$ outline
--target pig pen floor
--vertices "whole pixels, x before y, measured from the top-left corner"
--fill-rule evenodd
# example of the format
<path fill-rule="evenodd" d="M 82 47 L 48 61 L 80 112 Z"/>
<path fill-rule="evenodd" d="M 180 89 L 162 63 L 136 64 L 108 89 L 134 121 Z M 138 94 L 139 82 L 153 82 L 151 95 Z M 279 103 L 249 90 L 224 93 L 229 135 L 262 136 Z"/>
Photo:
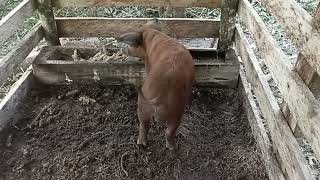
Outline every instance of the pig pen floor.
<path fill-rule="evenodd" d="M 136 146 L 137 132 L 137 126 L 136 103 L 137 95 L 133 86 L 73 85 L 66 86 L 44 86 L 33 90 L 21 112 L 19 122 L 2 131 L 0 135 L 0 179 L 187 179 L 267 179 L 266 173 L 245 115 L 240 106 L 240 100 L 237 90 L 225 89 L 202 88 L 198 87 L 193 89 L 192 105 L 187 108 L 182 124 L 177 135 L 178 150 L 171 152 L 165 148 L 164 133 L 165 125 L 153 123 L 149 135 L 147 148 Z"/>

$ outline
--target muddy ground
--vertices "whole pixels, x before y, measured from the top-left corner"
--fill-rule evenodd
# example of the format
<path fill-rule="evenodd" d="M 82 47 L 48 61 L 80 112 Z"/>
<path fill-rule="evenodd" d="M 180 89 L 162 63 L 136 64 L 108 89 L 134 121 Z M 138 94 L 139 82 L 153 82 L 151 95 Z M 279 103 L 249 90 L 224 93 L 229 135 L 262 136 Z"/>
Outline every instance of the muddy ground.
<path fill-rule="evenodd" d="M 68 85 L 66 86 L 47 86 L 34 89 L 21 113 L 20 122 L 1 132 L 0 137 L 0 179 L 187 179 L 267 179 L 266 174 L 247 120 L 245 114 L 241 109 L 237 90 L 225 89 L 194 88 L 192 100 L 192 105 L 187 108 L 183 122 L 177 135 L 179 149 L 173 152 L 165 149 L 164 133 L 165 125 L 152 123 L 147 148 L 136 146 L 137 135 L 136 94 L 134 86 L 79 85 Z"/>

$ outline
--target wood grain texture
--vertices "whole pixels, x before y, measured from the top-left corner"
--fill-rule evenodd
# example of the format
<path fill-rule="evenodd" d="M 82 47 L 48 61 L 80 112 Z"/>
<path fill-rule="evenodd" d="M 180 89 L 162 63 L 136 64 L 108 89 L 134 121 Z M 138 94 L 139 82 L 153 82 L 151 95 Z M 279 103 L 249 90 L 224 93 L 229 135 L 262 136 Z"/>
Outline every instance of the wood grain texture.
<path fill-rule="evenodd" d="M 1 133 L 2 129 L 6 127 L 8 123 L 13 123 L 15 119 L 17 119 L 17 115 L 21 115 L 19 111 L 19 107 L 23 107 L 23 102 L 30 90 L 32 86 L 32 70 L 30 67 L 23 75 L 12 87 L 8 93 L 0 103 L 0 131 Z"/>
<path fill-rule="evenodd" d="M 313 30 L 313 26 L 316 26 L 316 15 L 313 22 L 312 16 L 305 10 L 294 0 L 279 1 L 277 0 L 261 0 L 262 4 L 274 15 L 290 37 L 304 55 L 311 66 L 314 70 L 320 74 L 320 59 L 319 55 L 320 49 L 320 44 L 316 42 L 320 42 L 320 37 L 319 32 Z"/>
<path fill-rule="evenodd" d="M 61 37 L 115 37 L 120 35 L 120 34 L 132 31 L 136 31 L 139 27 L 147 22 L 151 18 L 56 18 L 57 25 L 60 38 Z M 216 20 L 202 19 L 176 18 L 159 18 L 162 27 L 164 32 L 173 37 L 177 38 L 188 37 L 192 38 L 201 37 L 217 37 L 219 33 L 219 27 L 220 23 Z"/>
<path fill-rule="evenodd" d="M 227 49 L 231 46 L 232 46 L 234 39 L 234 34 L 236 18 L 235 18 L 237 10 L 239 0 L 222 0 L 221 15 L 221 23 L 219 32 L 219 36 L 218 49 L 222 51 L 226 50 Z"/>
<path fill-rule="evenodd" d="M 292 116 L 299 126 L 318 157 L 320 157 L 320 121 L 316 121 L 314 117 L 320 109 L 320 105 L 310 90 L 305 84 L 296 72 L 291 71 L 287 66 L 288 58 L 281 49 L 271 35 L 261 19 L 247 0 L 242 0 L 238 11 L 241 19 L 251 32 L 255 40 L 262 57 L 269 69 L 273 74 L 275 79 L 278 83 L 279 89 L 292 114 Z"/>
<path fill-rule="evenodd" d="M 160 0 L 156 1 L 150 0 L 54 0 L 52 4 L 56 7 L 83 7 L 104 6 L 141 6 L 154 7 L 165 6 L 169 5 L 175 7 L 206 7 L 217 8 L 221 6 L 221 0 Z"/>
<path fill-rule="evenodd" d="M 38 4 L 38 12 L 40 19 L 45 35 L 46 40 L 48 44 L 49 45 L 53 46 L 60 45 L 60 43 L 57 28 L 56 23 L 54 17 L 52 6 L 52 1 L 50 0 L 37 0 Z"/>
<path fill-rule="evenodd" d="M 26 19 L 33 15 L 33 11 L 34 12 L 36 8 L 35 4 L 33 0 L 25 0 L 22 2 L 9 13 L 4 17 L 1 19 L 0 24 L 0 44 L 4 43 L 7 39 L 17 31 L 23 24 Z"/>
<path fill-rule="evenodd" d="M 52 60 L 48 60 L 45 62 L 33 64 L 34 69 L 34 73 L 37 79 L 46 84 L 62 84 L 66 82 L 66 76 L 74 82 L 82 82 L 84 81 L 89 82 L 97 78 L 102 81 L 106 81 L 110 84 L 141 84 L 145 76 L 145 71 L 144 64 L 139 62 L 129 63 L 109 63 L 90 62 L 92 63 L 84 62 L 80 62 Z M 207 85 L 221 87 L 227 87 L 234 88 L 237 86 L 238 78 L 238 68 L 237 66 L 209 63 L 196 63 L 196 83 L 200 85 Z"/>
<path fill-rule="evenodd" d="M 278 1 L 280 0 L 261 0 L 262 5 L 273 15 L 277 18 L 278 21 L 289 36 L 298 47 L 300 49 L 301 49 L 308 39 L 311 33 L 312 29 L 312 16 L 305 10 L 294 0 Z"/>
<path fill-rule="evenodd" d="M 270 180 L 285 180 L 284 176 L 281 170 L 280 166 L 273 153 L 272 145 L 267 134 L 267 131 L 263 124 L 263 120 L 260 115 L 259 109 L 256 103 L 255 103 L 253 95 L 251 91 L 252 89 L 248 81 L 242 66 L 240 72 L 241 81 L 239 90 L 241 94 L 243 106 L 246 112 L 251 129 L 261 154 L 261 157 Z"/>
<path fill-rule="evenodd" d="M 66 54 L 72 54 L 73 50 L 72 48 L 56 47 L 60 52 L 56 55 L 57 50 L 47 47 L 42 49 L 38 56 L 35 60 L 33 65 L 35 76 L 42 82 L 50 84 L 56 84 L 65 83 L 66 75 L 67 73 L 68 78 L 74 81 L 93 81 L 98 76 L 101 81 L 107 81 L 111 84 L 140 84 L 145 76 L 145 69 L 143 63 L 135 58 L 129 57 L 129 60 L 125 62 L 112 63 L 100 62 L 76 61 L 70 60 Z M 234 51 L 231 51 L 226 54 L 226 60 L 213 61 L 212 59 L 200 60 L 196 64 L 196 78 L 197 84 L 224 87 L 230 87 L 234 88 L 237 86 L 239 73 L 239 63 L 236 58 Z M 81 53 L 94 55 L 95 53 L 88 49 L 83 48 L 77 51 Z M 198 52 L 202 54 L 207 52 Z M 197 55 L 195 52 L 191 54 Z M 51 52 L 54 52 L 53 56 Z M 67 58 L 63 58 L 63 56 Z"/>
<path fill-rule="evenodd" d="M 288 179 L 313 179 L 315 178 L 308 164 L 303 155 L 297 142 L 284 117 L 268 83 L 261 69 L 258 61 L 248 41 L 245 37 L 239 25 L 236 32 L 236 48 L 241 57 L 245 71 L 259 105 L 260 108 L 269 128 L 273 146 L 274 149 L 279 158 L 278 160 L 281 166 L 283 172 Z M 278 172 L 277 168 L 268 174 L 272 174 Z M 279 174 L 274 177 L 281 177 Z"/>
<path fill-rule="evenodd" d="M 316 28 L 319 32 L 320 30 L 320 1 L 315 12 L 313 20 L 313 24 L 314 28 Z"/>
<path fill-rule="evenodd" d="M 43 30 L 40 23 L 38 23 L 38 24 L 34 26 L 30 32 L 23 38 L 17 46 L 16 48 L 15 48 L 3 58 L 0 61 L 0 84 L 10 76 L 11 76 L 15 68 L 17 68 L 22 61 L 27 57 L 32 50 L 38 43 L 43 37 Z"/>

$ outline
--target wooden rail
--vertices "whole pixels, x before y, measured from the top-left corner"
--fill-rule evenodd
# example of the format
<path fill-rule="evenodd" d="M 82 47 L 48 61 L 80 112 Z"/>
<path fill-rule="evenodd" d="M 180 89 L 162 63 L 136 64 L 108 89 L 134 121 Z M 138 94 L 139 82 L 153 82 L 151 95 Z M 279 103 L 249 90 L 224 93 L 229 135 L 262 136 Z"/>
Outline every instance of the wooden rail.
<path fill-rule="evenodd" d="M 12 87 L 8 93 L 0 103 L 0 131 L 7 126 L 8 123 L 17 117 L 18 114 L 23 115 L 19 113 L 19 107 L 24 106 L 22 106 L 23 102 L 26 97 L 32 86 L 32 70 L 30 67 L 22 76 Z"/>
<path fill-rule="evenodd" d="M 42 27 L 40 23 L 36 24 L 31 30 L 20 42 L 17 46 L 16 48 L 15 48 L 3 58 L 0 61 L 0 84 L 9 77 L 11 76 L 14 71 L 14 70 L 29 54 L 32 50 L 39 42 L 43 37 L 43 31 Z"/>
<path fill-rule="evenodd" d="M 41 81 L 47 84 L 58 84 L 65 83 L 66 74 L 70 80 L 81 82 L 84 80 L 88 82 L 93 81 L 96 76 L 102 81 L 108 81 L 109 84 L 140 84 L 145 76 L 145 71 L 144 64 L 140 61 L 138 61 L 129 57 L 128 61 L 124 62 L 116 62 L 112 63 L 100 62 L 76 61 L 68 58 L 74 53 L 74 48 L 68 47 L 57 47 L 43 48 L 34 62 L 33 66 L 35 76 Z M 210 59 L 201 56 L 209 52 L 190 52 L 195 57 L 199 57 L 196 63 L 196 80 L 197 84 L 235 88 L 237 85 L 239 73 L 239 65 L 234 51 L 229 51 L 226 55 L 226 59 L 218 58 L 213 58 L 210 54 Z M 80 49 L 76 48 L 80 54 L 84 54 L 89 57 L 91 57 L 96 54 L 96 49 L 84 48 Z M 61 59 L 61 57 L 65 57 L 68 59 Z"/>
<path fill-rule="evenodd" d="M 56 0 L 52 1 L 54 6 L 57 7 L 83 7 L 104 6 L 144 6 L 155 7 L 171 5 L 173 7 L 206 7 L 217 8 L 221 6 L 221 1 L 223 0 L 185 0 L 181 1 L 171 0 L 160 0 L 156 1 L 152 0 L 123 0 L 119 1 L 111 0 Z"/>
<path fill-rule="evenodd" d="M 23 0 L 25 1 L 21 2 L 18 6 L 14 8 L 11 12 L 1 19 L 0 24 L 0 44 L 4 43 L 7 39 L 17 31 L 23 24 L 26 18 L 32 16 L 36 8 L 36 6 L 34 2 L 34 0 Z"/>
<path fill-rule="evenodd" d="M 255 103 L 253 95 L 251 91 L 252 87 L 248 81 L 244 71 L 243 66 L 241 66 L 240 73 L 241 84 L 240 85 L 239 91 L 241 94 L 243 106 L 246 111 L 252 132 L 256 141 L 258 147 L 261 153 L 262 160 L 270 180 L 285 180 L 284 176 L 281 170 L 281 168 L 277 160 L 273 150 L 272 145 L 269 139 L 266 128 L 264 126 L 263 120 L 260 115 L 259 109 L 256 103 Z M 242 48 L 247 48 L 245 49 L 241 49 L 242 52 L 247 53 L 248 57 L 254 58 L 253 51 L 247 47 L 250 47 L 247 42 L 240 42 L 239 35 L 237 35 L 236 44 L 238 51 Z M 242 58 L 248 58 L 243 56 L 242 56 Z M 245 61 L 249 61 L 249 59 Z"/>
<path fill-rule="evenodd" d="M 298 74 L 290 70 L 287 65 L 288 59 L 287 57 L 272 37 L 261 19 L 247 0 L 243 0 L 240 4 L 238 12 L 241 18 L 241 19 L 251 32 L 256 41 L 259 50 L 267 65 L 272 72 L 279 86 L 279 89 L 292 114 L 294 121 L 293 123 L 297 123 L 318 157 L 320 157 L 320 121 L 315 120 L 316 113 L 320 108 L 320 104 L 315 98 L 312 93 L 299 76 Z"/>
<path fill-rule="evenodd" d="M 300 50 L 303 46 L 308 40 L 312 30 L 312 26 L 311 24 L 312 20 L 312 16 L 305 10 L 294 0 L 279 1 L 277 0 L 261 0 L 262 5 L 273 15 L 277 18 L 278 21 L 286 31 L 289 36 L 297 46 Z"/>
<path fill-rule="evenodd" d="M 320 41 L 320 36 L 319 32 L 313 30 L 313 24 L 318 24 L 312 21 L 312 16 L 306 11 L 294 0 L 279 1 L 271 0 L 261 0 L 262 4 L 276 17 L 282 26 L 290 37 L 295 43 L 300 50 L 302 55 L 306 61 L 311 65 L 309 66 L 320 75 L 320 55 L 319 57 L 320 47 L 319 43 Z"/>
<path fill-rule="evenodd" d="M 294 136 L 285 120 L 285 119 L 275 98 L 267 82 L 261 69 L 258 61 L 254 54 L 253 50 L 251 50 L 250 45 L 240 27 L 238 25 L 236 33 L 236 48 L 242 59 L 243 64 L 248 80 L 251 84 L 257 100 L 259 104 L 263 115 L 267 122 L 269 128 L 274 150 L 275 150 L 276 154 L 280 157 L 279 162 L 284 173 L 289 179 L 314 179 L 312 172 L 307 163 L 301 151 L 297 141 Z M 276 166 L 270 165 L 267 164 L 266 168 L 272 168 L 267 171 L 270 176 L 276 179 L 282 179 L 281 173 L 279 171 Z"/>
<path fill-rule="evenodd" d="M 296 65 L 296 69 L 299 74 L 318 100 L 319 102 L 320 100 L 320 74 L 318 71 L 317 73 L 317 68 L 312 66 L 313 64 L 309 62 L 312 61 L 317 61 L 316 59 L 320 54 L 320 45 L 317 41 L 319 41 L 320 31 L 319 27 L 320 25 L 320 1 L 313 19 L 312 20 L 312 30 L 311 34 L 309 38 L 315 39 L 316 41 L 308 41 L 303 45 L 302 50 L 298 57 L 298 59 Z M 312 52 L 307 50 L 309 46 L 315 46 L 312 48 L 317 49 L 317 52 Z M 315 54 L 309 54 L 311 53 L 317 53 Z"/>
<path fill-rule="evenodd" d="M 57 28 L 58 26 L 58 32 L 60 37 L 107 37 L 118 36 L 123 33 L 132 31 L 136 31 L 141 25 L 147 22 L 151 18 L 56 18 Z M 206 19 L 197 19 L 175 18 L 159 18 L 160 22 L 162 25 L 164 32 L 172 36 L 177 38 L 186 37 L 217 37 L 219 33 L 220 22 L 216 20 Z"/>

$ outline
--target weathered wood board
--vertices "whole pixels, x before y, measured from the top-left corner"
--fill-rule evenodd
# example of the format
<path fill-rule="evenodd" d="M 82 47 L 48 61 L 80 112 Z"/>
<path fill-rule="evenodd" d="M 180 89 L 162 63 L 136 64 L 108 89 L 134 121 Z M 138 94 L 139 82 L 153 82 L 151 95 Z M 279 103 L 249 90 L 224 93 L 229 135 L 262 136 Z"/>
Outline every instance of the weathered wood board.
<path fill-rule="evenodd" d="M 104 6 L 143 6 L 156 7 L 170 5 L 174 7 L 207 7 L 216 8 L 221 6 L 221 0 L 185 0 L 181 1 L 169 0 L 160 0 L 156 1 L 150 0 L 123 0 L 119 1 L 111 0 L 54 0 L 52 4 L 56 7 L 83 7 Z"/>
<path fill-rule="evenodd" d="M 239 89 L 239 93 L 241 94 L 243 107 L 245 109 L 252 131 L 261 154 L 261 157 L 267 172 L 268 176 L 270 180 L 284 180 L 285 178 L 281 170 L 281 168 L 277 160 L 273 150 L 272 145 L 267 134 L 267 131 L 263 124 L 263 120 L 260 115 L 259 109 L 256 103 L 255 103 L 253 95 L 251 91 L 252 89 L 250 84 L 248 81 L 242 66 L 241 65 L 240 71 L 240 75 L 241 79 Z"/>
<path fill-rule="evenodd" d="M 310 64 L 310 67 L 320 75 L 320 58 L 319 54 L 320 50 L 320 37 L 319 33 L 317 29 L 317 12 L 315 15 L 315 20 L 313 20 L 311 15 L 305 10 L 294 0 L 279 1 L 273 0 L 262 0 L 262 4 L 274 15 L 290 37 L 300 50 L 302 55 L 306 61 Z"/>
<path fill-rule="evenodd" d="M 257 100 L 262 113 L 267 122 L 269 128 L 273 146 L 276 153 L 279 157 L 278 160 L 284 175 L 290 179 L 315 179 L 313 173 L 303 155 L 298 144 L 298 143 L 288 125 L 272 92 L 272 91 L 267 82 L 260 67 L 259 63 L 250 47 L 249 43 L 245 37 L 240 27 L 238 25 L 236 33 L 236 48 L 241 57 L 245 71 L 254 93 Z M 278 172 L 275 168 L 273 172 Z"/>
<path fill-rule="evenodd" d="M 312 30 L 312 26 L 311 24 L 312 20 L 312 16 L 305 10 L 294 0 L 279 1 L 275 0 L 261 0 L 262 5 L 273 15 L 276 17 L 278 21 L 286 31 L 289 36 L 297 46 L 301 49 L 303 45 L 307 42 L 308 38 L 310 35 Z"/>
<path fill-rule="evenodd" d="M 239 0 L 222 0 L 221 15 L 221 23 L 219 32 L 219 36 L 218 49 L 221 51 L 223 51 L 231 47 L 234 41 L 234 36 L 236 17 L 238 4 Z"/>
<path fill-rule="evenodd" d="M 52 46 L 60 45 L 60 43 L 57 28 L 56 23 L 54 17 L 52 6 L 52 1 L 50 0 L 37 0 L 38 4 L 37 9 L 38 7 L 38 12 L 42 26 L 44 30 L 45 37 L 48 44 Z"/>
<path fill-rule="evenodd" d="M 36 78 L 45 83 L 54 84 L 66 83 L 66 79 L 70 79 L 74 81 L 92 81 L 97 80 L 106 81 L 110 84 L 141 84 L 145 75 L 144 63 L 135 58 L 130 58 L 124 62 L 114 63 L 98 62 L 74 61 L 67 58 L 65 54 L 71 54 L 74 50 L 73 48 L 59 47 L 55 47 L 64 52 L 57 55 L 47 54 L 49 47 L 44 49 L 39 54 L 38 58 L 34 62 L 33 67 Z M 209 52 L 197 52 L 199 53 L 192 52 L 193 56 L 198 56 L 198 62 L 196 62 L 196 78 L 197 84 L 227 87 L 236 87 L 237 85 L 239 73 L 239 64 L 233 50 L 226 54 L 226 60 L 219 59 L 219 61 L 212 61 L 213 57 L 209 60 L 201 60 L 201 54 L 205 54 Z M 80 52 L 84 54 L 90 54 L 91 51 L 91 58 L 95 53 L 91 49 L 81 49 Z"/>
<path fill-rule="evenodd" d="M 4 43 L 7 39 L 17 31 L 19 27 L 21 27 L 26 19 L 33 15 L 34 11 L 36 10 L 36 6 L 34 1 L 32 0 L 25 0 L 22 2 L 9 13 L 4 17 L 0 20 L 0 44 Z"/>
<path fill-rule="evenodd" d="M 299 126 L 318 157 L 320 157 L 320 121 L 315 120 L 315 117 L 320 109 L 320 105 L 310 90 L 305 84 L 296 72 L 291 71 L 287 65 L 288 58 L 281 49 L 271 35 L 261 19 L 247 0 L 242 0 L 238 11 L 241 19 L 251 32 L 256 41 L 258 48 L 268 67 L 273 74 L 275 79 L 278 84 L 279 89 L 292 114 L 293 119 Z"/>
<path fill-rule="evenodd" d="M 101 17 L 97 18 L 90 18 L 82 17 L 84 18 L 70 17 L 61 17 L 56 19 L 57 27 L 58 29 L 59 37 L 114 37 L 118 36 L 123 33 L 135 31 L 142 25 L 146 23 L 150 18 L 105 18 Z M 201 19 L 179 18 L 159 18 L 160 23 L 163 29 L 163 32 L 173 37 L 177 38 L 181 38 L 214 37 L 218 37 L 220 24 L 219 20 L 207 19 Z"/>
<path fill-rule="evenodd" d="M 17 116 L 21 115 L 19 111 L 19 107 L 23 107 L 23 102 L 31 88 L 32 87 L 33 79 L 32 69 L 30 67 L 23 75 L 12 87 L 8 93 L 0 103 L 0 131 L 7 126 L 8 123 L 14 123 L 15 120 Z"/>
<path fill-rule="evenodd" d="M 8 53 L 4 58 L 0 59 L 0 84 L 9 77 L 11 76 L 14 71 L 14 69 L 18 67 L 21 62 L 27 57 L 32 50 L 39 42 L 43 37 L 43 31 L 42 27 L 40 23 L 39 23 L 33 27 L 30 31 L 11 52 Z"/>

